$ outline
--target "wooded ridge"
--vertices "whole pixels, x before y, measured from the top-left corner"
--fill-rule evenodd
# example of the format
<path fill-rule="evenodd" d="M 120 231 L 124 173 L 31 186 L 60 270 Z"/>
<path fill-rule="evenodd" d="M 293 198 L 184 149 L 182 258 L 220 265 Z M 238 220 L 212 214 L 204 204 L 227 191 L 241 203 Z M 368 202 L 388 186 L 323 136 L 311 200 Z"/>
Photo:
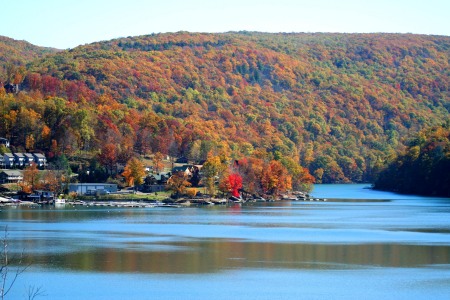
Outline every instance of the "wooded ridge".
<path fill-rule="evenodd" d="M 118 153 L 128 158 L 135 153 L 162 153 L 198 161 L 206 159 L 208 152 L 223 153 L 233 159 L 264 155 L 277 161 L 287 157 L 308 169 L 318 182 L 366 182 L 372 180 L 375 172 L 397 151 L 405 149 L 406 138 L 424 128 L 444 124 L 449 115 L 450 105 L 449 81 L 450 37 L 403 34 L 331 34 L 234 32 L 217 34 L 179 32 L 122 38 L 85 45 L 62 51 L 32 46 L 5 38 L 0 38 L 1 81 L 20 84 L 19 94 L 0 92 L 0 137 L 7 137 L 15 149 L 22 152 L 34 150 L 45 152 L 50 158 L 61 152 L 74 159 L 82 153 L 96 155 L 107 145 L 114 145 Z"/>

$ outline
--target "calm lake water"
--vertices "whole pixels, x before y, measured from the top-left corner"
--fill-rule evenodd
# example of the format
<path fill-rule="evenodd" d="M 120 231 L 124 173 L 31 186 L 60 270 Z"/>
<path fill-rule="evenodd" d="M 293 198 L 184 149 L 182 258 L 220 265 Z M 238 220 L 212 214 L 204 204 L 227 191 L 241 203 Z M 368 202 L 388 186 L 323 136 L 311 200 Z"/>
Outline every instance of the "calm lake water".
<path fill-rule="evenodd" d="M 301 299 L 450 299 L 450 199 L 400 195 L 367 189 L 367 185 L 316 185 L 312 195 L 328 201 L 304 201 L 227 206 L 172 208 L 95 208 L 66 206 L 62 208 L 0 208 L 0 228 L 8 227 L 9 251 L 17 253 L 23 252 L 33 262 L 32 266 L 20 276 L 11 293 L 9 299 L 27 299 L 27 286 L 42 286 L 46 295 L 43 299 Z"/>

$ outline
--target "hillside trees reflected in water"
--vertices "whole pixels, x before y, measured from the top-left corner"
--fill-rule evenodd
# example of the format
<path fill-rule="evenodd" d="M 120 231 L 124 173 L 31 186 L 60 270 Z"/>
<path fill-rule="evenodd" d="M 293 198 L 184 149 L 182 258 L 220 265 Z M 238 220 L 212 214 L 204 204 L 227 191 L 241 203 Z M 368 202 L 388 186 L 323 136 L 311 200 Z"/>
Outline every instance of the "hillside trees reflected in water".
<path fill-rule="evenodd" d="M 35 254 L 32 258 L 35 263 L 42 266 L 60 268 L 75 271 L 126 273 L 132 272 L 143 273 L 172 273 L 176 274 L 195 273 L 208 273 L 219 272 L 231 269 L 268 268 L 281 269 L 348 269 L 374 267 L 397 267 L 406 268 L 433 265 L 447 264 L 450 260 L 450 246 L 437 246 L 390 244 L 308 244 L 286 243 L 266 243 L 207 239 L 196 241 L 150 244 L 130 243 L 121 248 L 113 248 L 103 247 L 64 253 L 44 254 Z M 31 241 L 26 241 L 29 247 L 40 246 Z"/>

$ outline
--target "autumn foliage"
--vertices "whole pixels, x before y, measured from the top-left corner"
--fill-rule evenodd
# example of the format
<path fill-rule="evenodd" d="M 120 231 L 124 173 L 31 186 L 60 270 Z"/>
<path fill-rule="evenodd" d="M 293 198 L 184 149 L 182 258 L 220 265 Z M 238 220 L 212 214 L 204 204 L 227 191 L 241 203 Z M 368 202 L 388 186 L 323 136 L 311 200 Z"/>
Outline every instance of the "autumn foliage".
<path fill-rule="evenodd" d="M 241 190 L 243 186 L 242 181 L 242 177 L 238 174 L 234 173 L 227 176 L 222 180 L 220 185 L 220 189 L 224 191 L 230 192 L 232 196 L 236 197 L 240 197 L 240 190 Z"/>
<path fill-rule="evenodd" d="M 170 177 L 167 183 L 166 189 L 172 191 L 176 198 L 177 196 L 183 195 L 187 193 L 187 187 L 191 186 L 191 183 L 188 182 L 186 177 L 184 173 L 182 172 L 177 172 Z"/>
<path fill-rule="evenodd" d="M 180 32 L 123 38 L 95 43 L 64 51 L 27 47 L 22 43 L 5 38 L 0 39 L 1 80 L 6 81 L 8 76 L 21 81 L 19 95 L 8 94 L 0 87 L 0 136 L 10 138 L 15 151 L 30 149 L 51 155 L 63 153 L 76 162 L 82 156 L 97 159 L 109 174 L 114 173 L 116 165 L 124 166 L 135 154 L 150 155 L 157 153 L 174 157 L 186 157 L 195 162 L 206 161 L 209 154 L 220 157 L 220 161 L 248 159 L 240 168 L 243 184 L 251 191 L 277 192 L 286 188 L 304 188 L 303 182 L 365 182 L 374 179 L 374 171 L 386 163 L 388 157 L 407 146 L 405 137 L 426 127 L 441 125 L 449 115 L 449 65 L 450 37 L 396 34 L 275 34 L 244 32 L 205 34 Z M 285 175 L 272 160 L 281 163 L 292 180 L 275 183 L 270 173 Z M 207 182 L 212 191 L 216 179 L 212 173 Z M 264 178 L 263 186 L 251 181 L 253 177 Z M 6 60 L 16 67 L 7 68 Z"/>
<path fill-rule="evenodd" d="M 406 193 L 443 196 L 450 197 L 450 122 L 444 126 L 434 127 L 423 130 L 409 140 L 409 144 L 405 151 L 393 159 L 391 163 L 382 170 L 377 179 L 374 186 L 377 189 Z"/>
<path fill-rule="evenodd" d="M 130 159 L 126 165 L 122 174 L 125 178 L 128 185 L 133 187 L 133 186 L 142 184 L 144 180 L 145 175 L 146 175 L 144 166 L 142 162 L 137 158 L 134 157 Z"/>

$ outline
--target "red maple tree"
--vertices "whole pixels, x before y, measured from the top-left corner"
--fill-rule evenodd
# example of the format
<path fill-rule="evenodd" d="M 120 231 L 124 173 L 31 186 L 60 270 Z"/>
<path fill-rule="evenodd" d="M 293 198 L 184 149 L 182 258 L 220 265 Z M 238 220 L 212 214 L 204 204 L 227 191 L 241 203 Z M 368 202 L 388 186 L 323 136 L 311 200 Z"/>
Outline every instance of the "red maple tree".
<path fill-rule="evenodd" d="M 242 178 L 239 174 L 233 173 L 228 176 L 228 182 L 231 192 L 232 196 L 236 197 L 240 197 L 239 191 L 242 187 Z"/>

